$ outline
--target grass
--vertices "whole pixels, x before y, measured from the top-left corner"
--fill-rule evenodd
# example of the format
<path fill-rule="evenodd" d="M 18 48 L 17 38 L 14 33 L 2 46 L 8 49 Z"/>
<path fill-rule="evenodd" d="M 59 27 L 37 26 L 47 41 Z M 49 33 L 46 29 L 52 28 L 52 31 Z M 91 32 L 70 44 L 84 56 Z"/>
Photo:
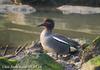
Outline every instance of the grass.
<path fill-rule="evenodd" d="M 89 60 L 90 63 L 97 66 L 100 66 L 100 55 L 97 55 L 99 56 L 92 58 L 94 59 Z"/>
<path fill-rule="evenodd" d="M 64 68 L 60 63 L 59 65 L 56 61 L 55 63 L 55 60 L 48 55 L 43 53 L 38 53 L 34 54 L 27 55 L 15 66 L 19 67 L 20 66 L 24 67 L 22 66 L 32 66 L 32 68 L 28 68 L 28 67 L 24 69 L 19 69 L 19 68 L 16 70 L 29 70 L 27 69 L 32 70 L 64 70 Z M 14 70 L 15 70 L 15 69 L 14 68 Z"/>
<path fill-rule="evenodd" d="M 4 57 L 0 57 L 0 70 L 14 70 L 10 67 L 13 66 L 13 67 L 19 62 L 16 60 L 12 59 L 8 59 Z M 9 68 L 4 68 L 7 67 Z"/>

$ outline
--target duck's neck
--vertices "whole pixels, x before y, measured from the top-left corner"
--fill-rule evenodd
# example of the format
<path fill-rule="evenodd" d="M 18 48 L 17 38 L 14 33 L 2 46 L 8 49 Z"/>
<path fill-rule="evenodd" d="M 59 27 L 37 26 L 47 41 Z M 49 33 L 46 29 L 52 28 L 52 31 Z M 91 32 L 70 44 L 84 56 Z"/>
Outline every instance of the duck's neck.
<path fill-rule="evenodd" d="M 41 34 L 45 36 L 47 36 L 52 34 L 52 30 L 44 29 Z"/>

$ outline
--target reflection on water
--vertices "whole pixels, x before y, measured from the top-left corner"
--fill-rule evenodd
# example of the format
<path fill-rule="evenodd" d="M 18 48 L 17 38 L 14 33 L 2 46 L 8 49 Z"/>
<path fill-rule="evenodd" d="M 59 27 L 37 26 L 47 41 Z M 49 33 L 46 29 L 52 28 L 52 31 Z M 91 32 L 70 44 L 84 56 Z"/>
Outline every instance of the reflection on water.
<path fill-rule="evenodd" d="M 25 25 L 26 24 L 25 21 L 25 15 L 21 13 L 8 13 L 8 17 L 7 15 L 8 20 L 15 24 Z"/>
<path fill-rule="evenodd" d="M 100 37 L 100 14 L 88 15 L 82 15 L 76 14 L 64 15 L 60 12 L 56 11 L 45 11 L 47 12 L 40 11 L 42 12 L 37 12 L 30 14 L 14 13 L 0 14 L 0 30 L 1 28 L 0 35 L 1 38 L 0 39 L 1 44 L 6 44 L 6 43 L 10 45 L 11 49 L 13 45 L 13 47 L 18 47 L 19 44 L 24 44 L 27 40 L 28 42 L 39 39 L 39 35 L 41 30 L 41 28 L 37 28 L 36 25 L 41 24 L 43 22 L 44 18 L 51 18 L 55 20 L 56 24 L 55 29 L 56 33 L 59 33 L 64 35 L 68 37 L 80 38 L 85 40 L 86 41 L 90 41 L 90 39 L 92 40 L 97 36 L 99 35 Z M 5 19 L 4 15 L 7 17 L 5 18 L 9 20 L 9 21 L 5 21 Z M 22 25 L 17 25 L 17 24 L 21 24 Z M 10 51 L 12 54 L 13 52 L 11 52 L 12 49 Z M 12 22 L 9 22 L 10 20 Z M 11 24 L 14 23 L 16 24 Z"/>
<path fill-rule="evenodd" d="M 25 31 L 24 32 L 32 33 L 37 32 L 42 30 L 37 30 L 40 29 L 36 27 L 36 25 L 41 24 L 43 22 L 44 18 L 50 18 L 54 19 L 55 23 L 56 23 L 55 26 L 55 31 L 57 31 L 57 32 L 62 34 L 66 36 L 81 38 L 85 38 L 83 37 L 87 38 L 91 36 L 92 39 L 99 35 L 100 35 L 100 22 L 99 17 L 100 19 L 100 14 L 91 14 L 87 15 L 73 14 L 69 14 L 65 15 L 58 11 L 41 11 L 33 13 L 29 14 L 15 13 L 8 13 L 7 18 L 13 23 L 24 25 L 31 25 L 31 27 L 23 26 L 13 25 L 11 26 L 15 26 L 12 28 L 17 27 L 19 28 L 13 30 L 17 30 L 22 29 L 22 30 L 19 31 L 24 31 L 23 30 Z M 29 31 L 26 31 L 24 30 L 28 30 Z"/>
<path fill-rule="evenodd" d="M 36 25 L 41 23 L 45 17 L 53 18 L 55 20 L 56 24 L 56 25 L 55 29 L 66 30 L 76 31 L 81 32 L 89 33 L 94 34 L 100 34 L 100 22 L 99 17 L 100 19 L 100 14 L 88 15 L 82 15 L 76 14 L 64 15 L 58 12 L 59 13 L 55 12 L 36 12 L 38 13 L 34 13 L 30 15 L 28 15 L 26 16 L 28 24 Z"/>

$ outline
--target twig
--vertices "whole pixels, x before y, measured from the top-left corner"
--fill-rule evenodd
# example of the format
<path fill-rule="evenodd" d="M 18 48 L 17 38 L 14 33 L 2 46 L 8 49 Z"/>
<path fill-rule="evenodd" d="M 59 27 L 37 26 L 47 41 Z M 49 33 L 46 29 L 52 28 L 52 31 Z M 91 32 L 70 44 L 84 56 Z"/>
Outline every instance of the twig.
<path fill-rule="evenodd" d="M 29 42 L 27 42 L 23 45 L 19 45 L 17 49 L 16 50 L 15 54 L 10 56 L 4 56 L 7 57 L 8 59 L 16 57 L 19 53 L 23 51 L 24 48 L 25 50 L 25 47 L 29 45 Z"/>
<path fill-rule="evenodd" d="M 16 48 L 15 53 L 17 53 L 20 48 L 21 50 L 21 46 L 23 45 L 19 45 L 17 49 Z"/>
<path fill-rule="evenodd" d="M 81 68 L 84 63 L 84 51 L 81 51 L 80 54 L 81 54 L 80 59 L 81 63 L 79 69 L 81 69 Z"/>
<path fill-rule="evenodd" d="M 24 49 L 25 49 L 25 48 L 28 44 L 28 42 L 27 42 L 18 50 L 19 51 L 14 54 L 17 55 Z"/>
<path fill-rule="evenodd" d="M 8 48 L 8 45 L 6 45 L 3 55 L 4 56 L 5 56 Z"/>

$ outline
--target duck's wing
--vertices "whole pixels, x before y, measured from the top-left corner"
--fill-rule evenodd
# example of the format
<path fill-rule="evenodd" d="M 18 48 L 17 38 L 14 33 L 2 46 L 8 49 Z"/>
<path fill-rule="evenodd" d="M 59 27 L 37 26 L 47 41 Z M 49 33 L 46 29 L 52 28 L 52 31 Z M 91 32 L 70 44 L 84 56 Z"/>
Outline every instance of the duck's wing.
<path fill-rule="evenodd" d="M 64 37 L 64 36 L 58 34 L 54 34 L 53 37 L 54 39 L 58 41 L 63 43 L 68 44 L 72 47 L 78 49 L 80 45 L 79 43 L 69 38 Z"/>

